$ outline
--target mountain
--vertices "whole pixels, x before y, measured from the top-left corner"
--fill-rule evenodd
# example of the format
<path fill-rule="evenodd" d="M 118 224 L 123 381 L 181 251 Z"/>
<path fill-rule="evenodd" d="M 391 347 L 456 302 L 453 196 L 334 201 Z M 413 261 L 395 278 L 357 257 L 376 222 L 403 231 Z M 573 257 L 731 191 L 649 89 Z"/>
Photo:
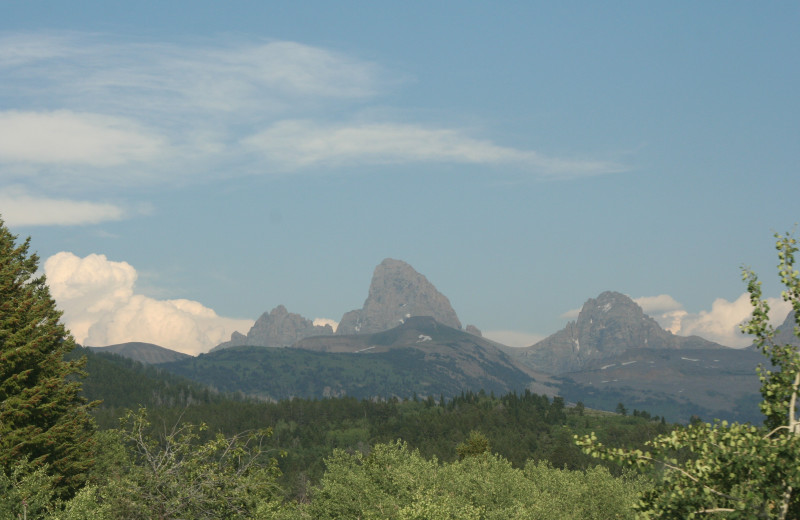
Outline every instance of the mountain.
<path fill-rule="evenodd" d="M 435 288 L 428 280 L 403 261 L 387 258 L 375 268 L 369 289 L 363 308 L 345 313 L 340 321 L 336 333 L 342 335 L 376 333 L 395 327 L 409 317 L 418 316 L 432 316 L 438 323 L 460 330 L 462 326 L 448 299 Z"/>
<path fill-rule="evenodd" d="M 154 344 L 139 342 L 128 342 L 102 347 L 88 347 L 89 350 L 98 353 L 110 353 L 119 355 L 126 358 L 146 364 L 156 364 L 174 361 L 191 357 L 190 355 L 171 350 Z"/>
<path fill-rule="evenodd" d="M 393 329 L 372 334 L 321 336 L 305 338 L 289 348 L 231 347 L 190 359 L 159 365 L 168 371 L 208 385 L 222 392 L 240 391 L 251 396 L 273 400 L 296 397 L 319 398 L 347 395 L 355 398 L 431 396 L 437 398 L 441 395 L 451 397 L 468 390 L 501 393 L 528 388 L 535 392 L 553 395 L 556 389 L 549 385 L 549 378 L 520 364 L 494 346 L 490 341 L 439 323 L 431 317 L 411 317 Z"/>
<path fill-rule="evenodd" d="M 334 332 L 330 325 L 315 326 L 312 321 L 296 313 L 289 313 L 283 305 L 279 305 L 268 313 L 263 313 L 255 323 L 246 336 L 238 332 L 233 333 L 230 341 L 217 345 L 212 351 L 238 346 L 287 347 L 308 336 L 323 335 L 332 335 Z"/>
<path fill-rule="evenodd" d="M 791 344 L 800 347 L 800 339 L 794 333 L 794 329 L 797 324 L 794 311 L 790 311 L 783 323 L 777 328 L 778 332 L 775 336 L 775 344 Z"/>
<path fill-rule="evenodd" d="M 639 305 L 627 296 L 617 292 L 608 291 L 602 293 L 595 299 L 589 299 L 583 306 L 576 321 L 569 322 L 565 328 L 530 347 L 518 351 L 521 360 L 532 367 L 548 373 L 561 374 L 596 367 L 598 363 L 631 350 L 642 349 L 718 349 L 726 347 L 696 336 L 685 337 L 677 336 L 661 328 L 655 320 L 645 314 Z"/>

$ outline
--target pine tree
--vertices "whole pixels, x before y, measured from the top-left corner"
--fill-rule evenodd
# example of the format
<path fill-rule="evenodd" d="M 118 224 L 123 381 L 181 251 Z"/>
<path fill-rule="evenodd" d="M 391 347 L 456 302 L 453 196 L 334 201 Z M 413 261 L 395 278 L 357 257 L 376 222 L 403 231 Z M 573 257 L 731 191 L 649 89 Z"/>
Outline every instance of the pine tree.
<path fill-rule="evenodd" d="M 26 458 L 34 466 L 46 465 L 56 478 L 60 492 L 68 496 L 80 487 L 91 464 L 94 424 L 89 412 L 90 405 L 80 395 L 80 383 L 77 379 L 85 360 L 66 361 L 64 356 L 75 347 L 75 342 L 60 321 L 61 313 L 57 310 L 43 276 L 36 275 L 39 258 L 36 254 L 29 254 L 30 238 L 19 245 L 0 218 L 0 471 L 7 472 L 17 462 Z"/>

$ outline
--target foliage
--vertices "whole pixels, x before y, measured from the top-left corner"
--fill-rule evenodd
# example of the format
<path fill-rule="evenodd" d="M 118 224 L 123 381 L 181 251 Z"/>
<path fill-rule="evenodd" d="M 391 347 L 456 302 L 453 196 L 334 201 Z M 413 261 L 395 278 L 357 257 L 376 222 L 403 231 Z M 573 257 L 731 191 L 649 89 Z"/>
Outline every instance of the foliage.
<path fill-rule="evenodd" d="M 0 518 L 11 518 L 24 517 L 33 519 L 42 517 L 55 501 L 54 491 L 55 477 L 49 474 L 47 464 L 32 465 L 25 457 L 15 461 L 6 472 L 0 472 Z"/>
<path fill-rule="evenodd" d="M 275 348 L 243 346 L 223 349 L 198 356 L 159 365 L 164 369 L 181 376 L 206 384 L 223 392 L 240 391 L 247 395 L 270 400 L 297 398 L 321 398 L 347 395 L 361 399 L 401 397 L 409 398 L 415 393 L 426 396 L 455 395 L 464 388 L 500 392 L 523 388 L 532 381 L 525 372 L 501 364 L 484 362 L 468 356 L 468 351 L 460 352 L 480 370 L 467 370 L 451 356 L 412 348 L 396 348 L 367 355 L 310 351 L 296 348 Z"/>
<path fill-rule="evenodd" d="M 59 494 L 67 496 L 77 490 L 83 483 L 92 460 L 86 456 L 91 450 L 93 423 L 88 412 L 89 404 L 79 395 L 80 383 L 73 377 L 81 373 L 82 362 L 78 360 L 65 361 L 64 356 L 74 348 L 74 342 L 60 321 L 61 313 L 57 310 L 43 276 L 36 276 L 39 257 L 29 253 L 30 238 L 16 246 L 16 239 L 0 221 L 0 472 L 13 473 L 17 461 L 27 458 L 34 467 L 47 463 L 48 470 L 56 477 L 55 483 Z"/>
<path fill-rule="evenodd" d="M 603 468 L 581 471 L 559 470 L 546 463 L 531 463 L 524 470 L 514 467 L 501 456 L 484 453 L 448 463 L 426 458 L 400 440 L 386 444 L 377 444 L 369 455 L 358 452 L 350 454 L 338 449 L 326 460 L 327 470 L 309 505 L 303 509 L 310 518 L 321 519 L 346 518 L 403 519 L 473 519 L 477 520 L 536 519 L 551 519 L 555 514 L 564 519 L 584 519 L 631 518 L 636 493 L 646 485 L 642 479 L 616 478 Z"/>
<path fill-rule="evenodd" d="M 491 448 L 488 438 L 476 430 L 472 430 L 465 441 L 457 446 L 456 449 L 459 459 L 463 459 L 469 457 L 478 456 L 485 453 L 491 453 Z"/>
<path fill-rule="evenodd" d="M 800 484 L 800 439 L 798 435 L 797 396 L 800 383 L 800 356 L 795 346 L 774 344 L 775 332 L 769 323 L 767 302 L 762 299 L 761 284 L 751 270 L 743 268 L 743 278 L 747 283 L 753 309 L 752 317 L 743 327 L 743 331 L 754 336 L 756 345 L 770 360 L 770 367 L 761 366 L 758 371 L 762 397 L 761 410 L 766 416 L 765 427 L 734 423 L 718 422 L 707 424 L 697 421 L 688 427 L 660 436 L 649 443 L 649 450 L 629 450 L 604 447 L 592 434 L 577 441 L 586 451 L 602 458 L 619 460 L 640 466 L 660 465 L 664 470 L 661 480 L 652 490 L 644 493 L 637 507 L 644 518 L 692 518 L 714 514 L 729 518 L 800 518 L 797 489 Z M 796 320 L 800 326 L 800 276 L 794 268 L 794 255 L 798 250 L 796 240 L 789 234 L 777 235 L 778 271 L 784 287 L 783 298 L 792 304 Z M 689 452 L 687 460 L 679 460 L 679 454 Z M 795 327 L 795 334 L 800 336 L 800 327 Z"/>
<path fill-rule="evenodd" d="M 199 442 L 198 432 L 206 427 L 183 423 L 164 431 L 160 438 L 153 437 L 145 409 L 136 412 L 129 412 L 123 422 L 123 428 L 116 433 L 127 451 L 117 455 L 122 457 L 115 473 L 111 473 L 111 483 L 99 491 L 103 500 L 112 505 L 112 517 L 134 519 L 165 518 L 251 518 L 262 502 L 274 502 L 278 493 L 275 482 L 278 475 L 277 461 L 266 453 L 263 442 L 272 433 L 268 430 L 242 433 L 228 438 L 220 434 L 205 442 Z"/>

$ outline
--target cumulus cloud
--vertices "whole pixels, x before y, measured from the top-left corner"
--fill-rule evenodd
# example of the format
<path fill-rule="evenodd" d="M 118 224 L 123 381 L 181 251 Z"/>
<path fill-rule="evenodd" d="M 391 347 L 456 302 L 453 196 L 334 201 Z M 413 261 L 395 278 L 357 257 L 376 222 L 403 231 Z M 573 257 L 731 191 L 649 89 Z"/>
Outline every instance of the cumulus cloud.
<path fill-rule="evenodd" d="M 739 326 L 751 316 L 752 310 L 748 293 L 743 293 L 733 302 L 720 297 L 713 301 L 710 310 L 702 310 L 696 313 L 687 312 L 682 305 L 667 295 L 639 298 L 634 301 L 643 302 L 650 308 L 644 311 L 658 321 L 660 325 L 674 334 L 684 336 L 696 335 L 729 347 L 744 347 L 752 344 L 752 338 L 742 334 Z M 791 309 L 790 305 L 779 298 L 767 298 L 771 310 L 770 319 L 773 325 L 780 325 Z"/>
<path fill-rule="evenodd" d="M 36 226 L 55 225 L 60 226 L 90 224 L 123 219 L 125 213 L 123 209 L 114 204 L 46 197 L 29 195 L 25 189 L 8 188 L 0 197 L 0 215 L 8 226 Z"/>
<path fill-rule="evenodd" d="M 314 326 L 321 326 L 330 325 L 334 332 L 338 329 L 338 322 L 332 319 L 324 318 L 315 318 L 312 322 Z"/>
<path fill-rule="evenodd" d="M 516 347 L 529 347 L 547 337 L 542 335 L 519 331 L 505 330 L 490 330 L 488 331 L 482 331 L 483 337 L 507 346 Z"/>
<path fill-rule="evenodd" d="M 229 339 L 232 332 L 249 330 L 254 321 L 220 317 L 212 310 L 197 302 L 183 299 L 159 300 L 135 293 L 136 271 L 129 263 L 110 261 L 103 255 L 94 254 L 81 258 L 67 251 L 49 257 L 44 264 L 44 270 L 53 297 L 63 312 L 63 320 L 79 343 L 91 346 L 102 346 L 133 341 L 149 342 L 192 355 L 208 351 L 212 347 Z"/>

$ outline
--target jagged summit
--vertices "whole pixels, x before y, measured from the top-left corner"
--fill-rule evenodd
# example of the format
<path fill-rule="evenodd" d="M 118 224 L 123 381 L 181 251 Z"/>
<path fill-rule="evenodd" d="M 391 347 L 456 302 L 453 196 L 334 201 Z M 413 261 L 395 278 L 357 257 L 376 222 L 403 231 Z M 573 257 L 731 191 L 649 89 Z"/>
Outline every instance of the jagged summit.
<path fill-rule="evenodd" d="M 250 330 L 246 336 L 238 332 L 233 333 L 230 341 L 217 345 L 211 351 L 237 346 L 287 347 L 306 337 L 320 335 L 333 335 L 333 330 L 330 325 L 315 326 L 312 321 L 296 313 L 289 313 L 283 305 L 277 305 L 271 312 L 262 314 Z"/>
<path fill-rule="evenodd" d="M 439 323 L 461 330 L 461 324 L 447 297 L 442 294 L 422 275 L 416 271 L 408 264 L 399 260 L 387 258 L 375 268 L 367 298 L 362 309 L 350 311 L 344 314 L 337 329 L 337 334 L 358 334 L 379 332 L 393 328 L 409 317 L 418 316 L 431 316 Z"/>
<path fill-rule="evenodd" d="M 607 291 L 602 293 L 595 299 L 590 299 L 584 304 L 576 321 L 569 322 L 564 329 L 525 349 L 521 356 L 522 360 L 535 368 L 552 373 L 565 373 L 587 368 L 592 362 L 617 356 L 631 349 L 673 349 L 726 348 L 720 345 L 695 336 L 686 337 L 676 336 L 660 327 L 654 319 L 646 315 L 638 304 L 628 297 L 618 292 Z"/>

